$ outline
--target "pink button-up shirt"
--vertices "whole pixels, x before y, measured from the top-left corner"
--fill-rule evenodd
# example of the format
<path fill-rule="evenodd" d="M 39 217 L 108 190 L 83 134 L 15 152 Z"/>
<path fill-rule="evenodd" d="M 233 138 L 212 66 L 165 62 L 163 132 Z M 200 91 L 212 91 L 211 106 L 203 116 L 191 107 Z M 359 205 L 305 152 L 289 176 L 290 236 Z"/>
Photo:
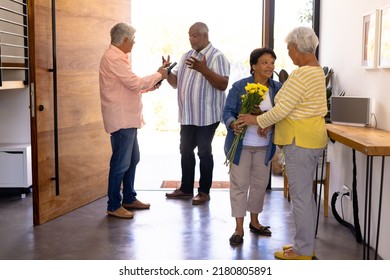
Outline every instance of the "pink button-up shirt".
<path fill-rule="evenodd" d="M 140 77 L 133 73 L 127 55 L 114 45 L 110 45 L 104 54 L 100 62 L 99 79 L 101 107 L 103 118 L 104 126 L 107 133 L 112 133 L 124 128 L 140 128 L 143 124 L 142 107 L 143 107 L 141 98 L 142 93 L 150 89 L 162 78 L 161 74 L 157 72 L 151 75 Z"/>

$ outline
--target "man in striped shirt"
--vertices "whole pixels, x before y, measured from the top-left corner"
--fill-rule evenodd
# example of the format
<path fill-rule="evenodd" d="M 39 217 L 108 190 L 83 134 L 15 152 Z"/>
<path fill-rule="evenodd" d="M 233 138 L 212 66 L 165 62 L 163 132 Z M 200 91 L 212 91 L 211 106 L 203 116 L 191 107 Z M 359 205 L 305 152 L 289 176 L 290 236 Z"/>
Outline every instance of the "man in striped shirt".
<path fill-rule="evenodd" d="M 167 198 L 192 198 L 192 204 L 197 205 L 202 204 L 211 199 L 209 194 L 212 182 L 213 168 L 214 165 L 211 145 L 215 132 L 222 118 L 222 113 L 226 96 L 225 91 L 228 84 L 228 79 L 230 72 L 230 65 L 227 59 L 222 52 L 212 46 L 208 37 L 208 29 L 207 25 L 201 22 L 197 22 L 189 28 L 189 38 L 192 49 L 183 55 L 176 69 L 172 71 L 167 80 L 172 87 L 178 89 L 179 121 L 181 125 L 180 134 L 180 145 L 182 176 L 181 181 L 181 187 L 170 193 L 165 194 Z M 193 198 L 194 187 L 195 167 L 196 162 L 194 151 L 197 147 L 200 164 L 200 174 L 198 194 Z"/>

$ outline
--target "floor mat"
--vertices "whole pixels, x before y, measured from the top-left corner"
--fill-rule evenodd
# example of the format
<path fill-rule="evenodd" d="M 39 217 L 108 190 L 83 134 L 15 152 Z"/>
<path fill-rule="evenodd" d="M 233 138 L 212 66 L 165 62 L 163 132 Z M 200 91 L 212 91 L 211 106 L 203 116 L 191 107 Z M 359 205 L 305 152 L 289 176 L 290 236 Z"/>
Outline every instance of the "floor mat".
<path fill-rule="evenodd" d="M 164 180 L 161 185 L 161 188 L 174 188 L 172 189 L 180 188 L 180 181 L 168 180 Z M 225 188 L 225 189 L 230 187 L 230 182 L 226 181 L 214 181 L 211 188 Z M 199 182 L 197 181 L 195 181 L 194 186 L 196 188 L 200 187 L 199 186 Z"/>

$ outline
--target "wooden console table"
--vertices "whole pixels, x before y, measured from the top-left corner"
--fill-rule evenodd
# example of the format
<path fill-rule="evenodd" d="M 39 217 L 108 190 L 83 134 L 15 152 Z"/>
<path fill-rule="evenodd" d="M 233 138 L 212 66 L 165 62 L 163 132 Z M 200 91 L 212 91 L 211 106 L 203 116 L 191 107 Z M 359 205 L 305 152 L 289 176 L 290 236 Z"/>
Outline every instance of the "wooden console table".
<path fill-rule="evenodd" d="M 379 237 L 381 214 L 382 200 L 385 159 L 386 156 L 390 156 L 390 131 L 387 131 L 373 128 L 349 126 L 345 125 L 326 124 L 329 138 L 360 152 L 366 155 L 367 159 L 366 166 L 365 206 L 364 217 L 363 246 L 363 259 L 369 259 L 370 241 L 371 209 L 372 178 L 373 170 L 373 156 L 382 156 L 380 188 L 379 195 L 378 216 L 377 231 L 375 251 L 375 259 L 377 259 L 378 251 Z"/>

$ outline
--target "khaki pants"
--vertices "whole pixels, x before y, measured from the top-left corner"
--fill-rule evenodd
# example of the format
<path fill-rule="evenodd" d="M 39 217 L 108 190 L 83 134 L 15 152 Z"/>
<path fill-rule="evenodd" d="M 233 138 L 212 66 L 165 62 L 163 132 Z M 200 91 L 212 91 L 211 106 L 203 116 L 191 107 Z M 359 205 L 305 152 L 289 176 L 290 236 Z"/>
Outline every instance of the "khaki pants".
<path fill-rule="evenodd" d="M 247 211 L 251 213 L 261 213 L 263 209 L 264 201 L 266 190 L 269 180 L 270 170 L 270 166 L 266 166 L 264 163 L 267 147 L 254 147 L 244 146 L 241 155 L 239 165 L 232 164 L 230 168 L 230 199 L 231 203 L 232 217 L 245 217 Z"/>

